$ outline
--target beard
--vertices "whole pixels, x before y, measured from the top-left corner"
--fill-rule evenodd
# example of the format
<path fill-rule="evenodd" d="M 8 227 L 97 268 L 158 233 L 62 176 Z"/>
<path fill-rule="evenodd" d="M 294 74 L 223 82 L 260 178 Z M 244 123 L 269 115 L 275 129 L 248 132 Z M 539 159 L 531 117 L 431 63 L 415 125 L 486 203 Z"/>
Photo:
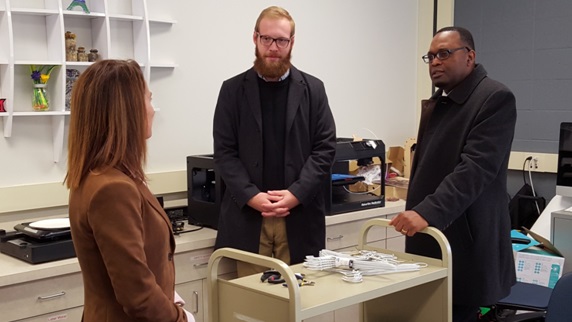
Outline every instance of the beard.
<path fill-rule="evenodd" d="M 275 79 L 279 78 L 284 75 L 287 71 L 292 65 L 290 59 L 291 61 L 291 47 L 290 49 L 285 57 L 282 57 L 279 61 L 273 62 L 269 62 L 265 61 L 263 56 L 259 53 L 257 45 L 255 51 L 256 58 L 254 62 L 254 70 L 265 78 L 270 79 Z"/>

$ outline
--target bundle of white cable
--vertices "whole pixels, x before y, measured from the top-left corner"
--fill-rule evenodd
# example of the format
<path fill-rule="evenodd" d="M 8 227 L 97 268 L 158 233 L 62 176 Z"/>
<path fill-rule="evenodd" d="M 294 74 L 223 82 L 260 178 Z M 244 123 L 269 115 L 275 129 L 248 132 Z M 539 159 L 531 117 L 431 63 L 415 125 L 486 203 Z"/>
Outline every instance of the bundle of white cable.
<path fill-rule="evenodd" d="M 400 272 L 417 271 L 428 264 L 424 263 L 405 263 L 399 260 L 393 254 L 388 254 L 378 253 L 374 251 L 362 251 L 358 254 L 354 255 L 350 254 L 332 251 L 324 249 L 320 253 L 320 257 L 311 256 L 307 256 L 303 265 L 310 270 L 330 270 L 344 273 L 346 277 L 349 269 L 353 275 L 357 271 L 362 275 L 376 275 Z"/>

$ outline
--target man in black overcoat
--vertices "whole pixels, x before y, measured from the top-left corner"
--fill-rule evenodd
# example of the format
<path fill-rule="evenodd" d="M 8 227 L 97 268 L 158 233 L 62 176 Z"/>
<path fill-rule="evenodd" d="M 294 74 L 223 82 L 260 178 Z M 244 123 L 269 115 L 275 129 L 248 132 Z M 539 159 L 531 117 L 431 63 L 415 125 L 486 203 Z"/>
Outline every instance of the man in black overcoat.
<path fill-rule="evenodd" d="M 288 264 L 301 263 L 307 254 L 318 256 L 318 252 L 325 247 L 325 231 L 326 197 L 336 145 L 335 124 L 322 81 L 291 66 L 290 55 L 295 40 L 293 20 L 287 11 L 278 7 L 268 7 L 259 15 L 252 38 L 256 48 L 256 60 L 253 68 L 224 82 L 220 91 L 214 117 L 213 132 L 215 165 L 226 185 L 226 190 L 222 198 L 217 237 L 215 248 L 231 247 L 278 258 Z M 243 263 L 238 263 L 238 275 L 251 274 L 264 269 Z"/>
<path fill-rule="evenodd" d="M 483 66 L 475 63 L 476 54 L 472 36 L 467 29 L 456 27 L 446 27 L 436 33 L 431 43 L 429 51 L 423 58 L 429 65 L 430 76 L 434 85 L 440 89 L 428 100 L 423 101 L 420 121 L 405 210 L 391 221 L 396 230 L 406 235 L 406 252 L 438 258 L 442 255 L 436 243 L 426 235 L 416 233 L 430 225 L 442 230 L 451 245 L 453 267 L 453 321 L 476 321 L 479 307 L 493 304 L 509 294 L 511 286 L 515 283 L 515 269 L 510 236 L 511 225 L 509 216 L 507 186 L 507 169 L 516 120 L 516 104 L 514 95 L 506 86 L 489 78 Z"/>

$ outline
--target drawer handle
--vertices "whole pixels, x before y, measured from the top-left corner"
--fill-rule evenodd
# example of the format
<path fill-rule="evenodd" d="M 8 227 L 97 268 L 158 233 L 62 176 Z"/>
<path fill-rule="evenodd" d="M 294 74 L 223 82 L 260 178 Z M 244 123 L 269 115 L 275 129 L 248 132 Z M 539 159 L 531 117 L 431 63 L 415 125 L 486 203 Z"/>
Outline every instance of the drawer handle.
<path fill-rule="evenodd" d="M 208 264 L 208 262 L 203 262 L 205 263 L 193 264 L 194 269 L 195 268 L 199 268 L 206 267 Z"/>
<path fill-rule="evenodd" d="M 343 238 L 344 236 L 343 235 L 339 235 L 336 237 L 327 237 L 327 241 L 331 241 L 344 239 Z"/>
<path fill-rule="evenodd" d="M 38 299 L 40 301 L 50 300 L 56 298 L 64 296 L 66 294 L 65 291 L 61 291 L 61 292 L 55 294 L 44 296 L 38 296 L 37 300 Z"/>
<path fill-rule="evenodd" d="M 197 314 L 199 311 L 199 298 L 198 293 L 197 291 L 193 291 L 193 295 L 195 304 L 195 308 L 193 312 L 191 313 Z"/>

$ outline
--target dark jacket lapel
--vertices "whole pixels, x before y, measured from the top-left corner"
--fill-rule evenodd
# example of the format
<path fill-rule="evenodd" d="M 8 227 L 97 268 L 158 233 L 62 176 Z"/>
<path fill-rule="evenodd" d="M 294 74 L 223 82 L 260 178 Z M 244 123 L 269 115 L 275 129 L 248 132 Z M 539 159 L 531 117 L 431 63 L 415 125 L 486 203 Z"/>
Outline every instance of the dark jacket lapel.
<path fill-rule="evenodd" d="M 262 119 L 259 88 L 258 83 L 258 75 L 252 67 L 251 69 L 247 71 L 244 80 L 244 94 L 245 94 L 248 107 L 252 110 L 252 113 L 262 134 Z"/>
<path fill-rule="evenodd" d="M 288 97 L 288 101 L 286 115 L 286 137 L 288 137 L 296 116 L 297 112 L 301 105 L 305 92 L 307 85 L 301 73 L 296 68 L 292 66 L 290 69 L 290 76 L 291 78 L 289 88 Z"/>

